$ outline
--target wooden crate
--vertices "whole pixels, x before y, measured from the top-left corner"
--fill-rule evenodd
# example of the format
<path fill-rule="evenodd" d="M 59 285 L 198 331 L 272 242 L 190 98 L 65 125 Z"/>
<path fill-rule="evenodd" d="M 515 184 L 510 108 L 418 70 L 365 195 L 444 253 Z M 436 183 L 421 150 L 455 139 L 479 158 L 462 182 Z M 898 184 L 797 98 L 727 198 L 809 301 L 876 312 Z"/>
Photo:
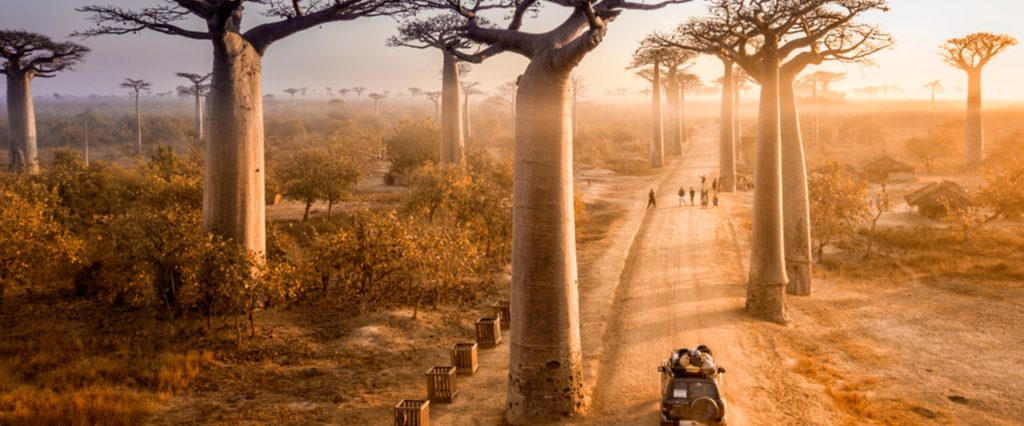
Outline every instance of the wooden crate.
<path fill-rule="evenodd" d="M 425 400 L 414 400 L 404 399 L 395 406 L 395 426 L 429 426 L 429 401 Z"/>
<path fill-rule="evenodd" d="M 476 323 L 476 339 L 480 348 L 492 348 L 497 346 L 501 341 L 501 323 L 500 319 L 491 317 L 485 317 L 479 319 Z"/>
<path fill-rule="evenodd" d="M 495 311 L 495 317 L 501 321 L 501 327 L 507 330 L 510 326 L 511 313 L 510 310 L 510 302 L 506 300 L 499 300 L 492 305 Z"/>
<path fill-rule="evenodd" d="M 451 364 L 457 368 L 459 374 L 474 375 L 478 368 L 478 345 L 473 342 L 459 342 L 452 346 L 450 354 Z"/>
<path fill-rule="evenodd" d="M 456 378 L 457 368 L 453 366 L 435 366 L 426 372 L 426 378 L 428 394 L 428 399 L 433 402 L 440 403 L 451 403 L 458 391 Z"/>

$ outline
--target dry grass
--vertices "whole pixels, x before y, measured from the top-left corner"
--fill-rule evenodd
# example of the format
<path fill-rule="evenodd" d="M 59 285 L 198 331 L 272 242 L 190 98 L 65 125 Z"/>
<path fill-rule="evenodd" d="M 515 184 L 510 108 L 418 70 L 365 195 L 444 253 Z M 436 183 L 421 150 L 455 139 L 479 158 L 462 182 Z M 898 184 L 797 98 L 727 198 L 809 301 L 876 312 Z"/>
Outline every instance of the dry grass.
<path fill-rule="evenodd" d="M 155 405 L 152 397 L 130 389 L 105 386 L 92 386 L 69 392 L 58 393 L 51 390 L 28 387 L 5 389 L 0 398 L 0 424 L 25 425 L 137 425 L 147 417 Z"/>

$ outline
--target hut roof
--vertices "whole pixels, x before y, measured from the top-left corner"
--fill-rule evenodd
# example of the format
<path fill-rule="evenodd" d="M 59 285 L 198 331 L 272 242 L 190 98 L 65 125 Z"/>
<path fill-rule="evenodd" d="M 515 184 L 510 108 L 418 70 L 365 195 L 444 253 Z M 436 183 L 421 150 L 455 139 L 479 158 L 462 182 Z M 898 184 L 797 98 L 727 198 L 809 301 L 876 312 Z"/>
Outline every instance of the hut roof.
<path fill-rule="evenodd" d="M 915 169 L 913 166 L 898 160 L 888 155 L 884 155 L 862 163 L 858 166 L 862 170 L 869 173 L 913 173 Z"/>
<path fill-rule="evenodd" d="M 941 206 L 945 200 L 954 205 L 967 206 L 973 205 L 973 202 L 969 194 L 958 184 L 951 181 L 945 180 L 941 182 L 933 182 L 917 190 L 906 196 L 907 203 L 912 206 Z"/>

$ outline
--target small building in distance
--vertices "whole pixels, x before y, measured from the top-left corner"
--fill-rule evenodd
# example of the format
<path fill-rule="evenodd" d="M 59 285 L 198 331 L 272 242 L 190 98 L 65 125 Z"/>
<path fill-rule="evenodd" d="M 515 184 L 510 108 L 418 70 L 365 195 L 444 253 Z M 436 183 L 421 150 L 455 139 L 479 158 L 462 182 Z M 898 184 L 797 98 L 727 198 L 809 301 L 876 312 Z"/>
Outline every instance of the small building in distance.
<path fill-rule="evenodd" d="M 941 219 L 947 216 L 946 203 L 955 208 L 969 209 L 974 206 L 974 202 L 968 193 L 958 184 L 951 181 L 946 180 L 931 183 L 906 196 L 907 203 L 912 208 L 916 208 L 921 216 L 933 219 Z"/>
<path fill-rule="evenodd" d="M 858 167 L 871 182 L 884 182 L 888 181 L 890 176 L 896 174 L 912 174 L 916 171 L 913 166 L 898 160 L 887 154 L 862 163 Z"/>

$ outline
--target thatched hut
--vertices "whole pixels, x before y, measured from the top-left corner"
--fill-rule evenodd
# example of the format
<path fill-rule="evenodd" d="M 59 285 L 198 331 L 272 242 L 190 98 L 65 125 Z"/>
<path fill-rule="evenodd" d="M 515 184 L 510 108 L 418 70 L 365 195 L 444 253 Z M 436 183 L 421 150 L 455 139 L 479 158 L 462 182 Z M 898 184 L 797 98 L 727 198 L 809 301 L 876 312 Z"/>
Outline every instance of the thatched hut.
<path fill-rule="evenodd" d="M 951 181 L 946 180 L 931 183 L 906 196 L 907 203 L 911 208 L 916 208 L 921 216 L 936 219 L 944 218 L 947 214 L 947 202 L 950 207 L 968 209 L 974 207 L 974 202 L 968 193 L 958 184 Z"/>
<path fill-rule="evenodd" d="M 877 182 L 884 182 L 888 180 L 890 175 L 904 173 L 913 174 L 915 170 L 913 166 L 898 160 L 886 154 L 880 157 L 862 163 L 858 167 L 866 176 L 870 181 Z"/>

